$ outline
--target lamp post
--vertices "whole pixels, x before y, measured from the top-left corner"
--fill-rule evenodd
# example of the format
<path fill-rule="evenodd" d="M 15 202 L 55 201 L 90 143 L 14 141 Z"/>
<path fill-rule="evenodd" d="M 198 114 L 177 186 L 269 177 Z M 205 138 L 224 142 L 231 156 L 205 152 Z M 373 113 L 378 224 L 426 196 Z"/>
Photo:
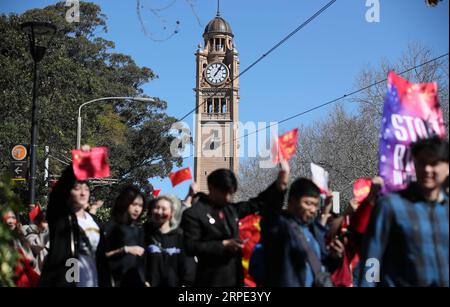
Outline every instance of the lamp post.
<path fill-rule="evenodd" d="M 33 206 L 36 202 L 36 166 L 37 162 L 38 130 L 39 123 L 38 112 L 38 101 L 37 103 L 39 70 L 38 64 L 43 58 L 47 48 L 56 31 L 56 28 L 53 24 L 44 22 L 26 22 L 21 24 L 21 29 L 28 35 L 30 51 L 33 61 L 33 87 L 32 110 L 31 142 L 30 155 L 30 169 L 29 192 L 29 204 Z"/>
<path fill-rule="evenodd" d="M 81 147 L 81 127 L 82 123 L 81 114 L 81 109 L 85 106 L 92 103 L 100 101 L 111 100 L 130 100 L 144 102 L 154 102 L 155 100 L 151 98 L 131 97 L 103 97 L 105 98 L 100 98 L 89 101 L 82 104 L 80 106 L 78 110 L 77 131 L 77 148 L 80 149 Z"/>

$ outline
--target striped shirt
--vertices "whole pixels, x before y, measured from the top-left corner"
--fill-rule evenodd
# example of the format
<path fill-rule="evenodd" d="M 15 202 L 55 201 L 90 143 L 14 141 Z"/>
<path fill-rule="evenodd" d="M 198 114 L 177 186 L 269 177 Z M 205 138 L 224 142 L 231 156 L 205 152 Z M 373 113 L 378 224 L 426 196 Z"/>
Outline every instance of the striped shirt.
<path fill-rule="evenodd" d="M 373 274 L 379 264 L 379 286 L 449 286 L 449 197 L 442 192 L 437 202 L 427 202 L 418 193 L 419 189 L 417 185 L 412 185 L 407 189 L 401 192 L 391 193 L 379 199 L 372 213 L 369 225 L 365 236 L 365 240 L 362 252 L 362 272 L 360 279 L 360 286 L 375 286 L 374 278 L 378 274 Z"/>

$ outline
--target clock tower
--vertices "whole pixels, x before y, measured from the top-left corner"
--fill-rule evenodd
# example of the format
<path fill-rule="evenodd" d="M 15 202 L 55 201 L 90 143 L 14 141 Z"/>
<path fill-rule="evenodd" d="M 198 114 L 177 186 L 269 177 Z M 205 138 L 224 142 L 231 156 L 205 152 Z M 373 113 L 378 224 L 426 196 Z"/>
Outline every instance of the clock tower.
<path fill-rule="evenodd" d="M 199 185 L 199 189 L 203 192 L 207 192 L 207 176 L 216 169 L 224 168 L 232 170 L 237 175 L 238 169 L 238 127 L 239 81 L 237 77 L 239 73 L 239 64 L 238 53 L 234 45 L 232 29 L 228 22 L 222 18 L 218 9 L 216 17 L 210 21 L 206 27 L 203 35 L 204 45 L 199 47 L 196 53 L 196 124 L 194 174 L 195 180 Z"/>

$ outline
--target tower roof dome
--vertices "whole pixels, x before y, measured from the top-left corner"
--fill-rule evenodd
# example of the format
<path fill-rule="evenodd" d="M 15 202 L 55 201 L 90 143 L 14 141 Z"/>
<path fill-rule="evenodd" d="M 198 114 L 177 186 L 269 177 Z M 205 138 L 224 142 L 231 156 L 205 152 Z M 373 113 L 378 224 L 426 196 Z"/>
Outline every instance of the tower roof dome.
<path fill-rule="evenodd" d="M 224 34 L 229 35 L 233 37 L 234 36 L 231 27 L 229 23 L 218 14 L 215 18 L 210 21 L 205 28 L 205 30 L 204 35 L 219 34 Z"/>

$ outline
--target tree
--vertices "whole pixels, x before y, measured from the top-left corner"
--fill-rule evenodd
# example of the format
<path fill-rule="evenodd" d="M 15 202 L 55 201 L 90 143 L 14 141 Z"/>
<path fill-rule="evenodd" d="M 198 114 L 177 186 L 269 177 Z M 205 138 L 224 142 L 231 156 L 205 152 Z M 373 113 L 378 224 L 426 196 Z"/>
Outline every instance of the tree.
<path fill-rule="evenodd" d="M 16 234 L 12 233 L 6 224 L 2 221 L 0 225 L 0 287 L 10 286 L 14 286 L 14 281 L 15 267 L 19 257 L 18 252 L 15 247 L 11 242 L 15 239 Z M 3 219 L 4 214 L 5 214 L 11 210 L 17 213 L 20 203 L 18 197 L 12 190 L 12 184 L 11 179 L 5 176 L 0 179 L 0 215 Z"/>
<path fill-rule="evenodd" d="M 244 163 L 240 163 L 239 170 L 239 179 L 238 190 L 236 195 L 236 199 L 240 201 L 247 200 L 252 197 L 255 197 L 272 183 L 274 182 L 278 174 L 277 169 L 273 168 L 261 168 L 259 164 L 259 160 L 256 158 L 249 158 Z"/>
<path fill-rule="evenodd" d="M 107 31 L 106 16 L 102 14 L 99 6 L 91 3 L 80 2 L 81 19 L 79 23 L 69 23 L 65 20 L 66 8 L 63 1 L 42 9 L 35 9 L 27 11 L 21 15 L 0 15 L 0 86 L 2 90 L 0 94 L 0 171 L 6 172 L 9 168 L 10 152 L 11 146 L 22 143 L 29 143 L 31 122 L 32 62 L 28 49 L 28 41 L 20 29 L 20 23 L 31 20 L 42 21 L 50 21 L 57 26 L 58 30 L 41 63 L 41 74 L 38 100 L 41 108 L 40 117 L 38 158 L 38 199 L 42 201 L 47 192 L 43 181 L 44 145 L 50 146 L 50 155 L 64 162 L 70 162 L 71 156 L 70 149 L 75 148 L 77 110 L 81 104 L 92 99 L 107 96 L 145 96 L 141 85 L 156 78 L 156 74 L 148 67 L 139 67 L 130 56 L 114 52 L 114 42 L 103 39 L 100 34 Z M 133 183 L 138 185 L 148 193 L 151 188 L 147 179 L 157 176 L 164 176 L 171 170 L 174 163 L 180 164 L 181 160 L 172 158 L 168 147 L 173 138 L 169 131 L 170 126 L 177 120 L 165 114 L 167 103 L 155 97 L 155 102 L 141 102 L 119 101 L 89 105 L 83 111 L 83 143 L 88 143 L 92 146 L 108 145 L 111 176 L 120 180 L 120 185 Z M 58 176 L 66 165 L 51 158 L 50 173 Z M 111 188 L 100 189 L 103 195 L 111 195 Z M 26 185 L 16 190 L 25 197 Z M 121 187 L 114 185 L 114 191 Z"/>
<path fill-rule="evenodd" d="M 399 73 L 408 70 L 421 64 L 429 62 L 433 57 L 432 50 L 418 43 L 414 43 L 409 45 L 407 49 L 397 63 L 390 63 L 384 59 L 380 62 L 378 70 L 371 67 L 364 68 L 356 80 L 356 88 L 363 88 L 387 77 L 389 71 L 393 70 Z M 439 99 L 443 114 L 444 123 L 448 138 L 449 102 L 449 87 L 448 58 L 443 58 L 431 62 L 416 69 L 411 70 L 401 76 L 411 82 L 418 83 L 437 82 Z M 384 96 L 386 92 L 386 83 L 381 83 L 368 89 L 351 101 L 358 104 L 358 109 L 361 117 L 365 119 L 368 124 L 367 129 L 371 129 L 371 134 L 373 138 L 379 134 L 384 101 Z"/>

